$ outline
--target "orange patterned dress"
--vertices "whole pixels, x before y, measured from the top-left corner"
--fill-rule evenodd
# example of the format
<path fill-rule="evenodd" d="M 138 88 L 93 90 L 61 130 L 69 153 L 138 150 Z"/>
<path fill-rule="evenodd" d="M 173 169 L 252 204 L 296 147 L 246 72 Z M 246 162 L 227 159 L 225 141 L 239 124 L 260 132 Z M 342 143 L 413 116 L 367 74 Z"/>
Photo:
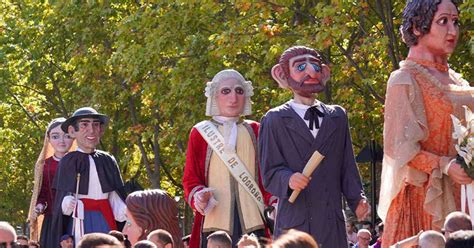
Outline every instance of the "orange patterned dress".
<path fill-rule="evenodd" d="M 384 157 L 379 208 L 380 214 L 385 223 L 384 234 L 382 240 L 382 247 L 388 247 L 396 242 L 417 234 L 421 230 L 440 230 L 445 216 L 450 212 L 460 208 L 459 186 L 451 182 L 447 175 L 443 173 L 456 154 L 452 138 L 452 123 L 450 113 L 458 116 L 462 105 L 469 104 L 472 109 L 474 102 L 474 90 L 456 74 L 451 71 L 451 77 L 457 85 L 443 85 L 423 67 L 411 61 L 403 61 L 400 69 L 392 73 L 388 84 L 385 109 L 384 136 Z"/>

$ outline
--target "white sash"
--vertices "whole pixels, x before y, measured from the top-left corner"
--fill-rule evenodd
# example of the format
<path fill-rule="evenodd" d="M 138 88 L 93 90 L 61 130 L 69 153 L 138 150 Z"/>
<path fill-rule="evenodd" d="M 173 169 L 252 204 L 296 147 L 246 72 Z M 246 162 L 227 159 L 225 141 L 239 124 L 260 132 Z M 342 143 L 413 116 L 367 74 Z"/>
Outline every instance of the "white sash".
<path fill-rule="evenodd" d="M 223 162 L 237 182 L 245 189 L 256 203 L 261 214 L 263 217 L 264 204 L 263 200 L 263 196 L 259 188 L 259 185 L 255 181 L 252 176 L 247 170 L 244 164 L 235 152 L 229 153 L 224 153 L 224 138 L 212 122 L 208 121 L 203 121 L 194 126 L 195 127 L 213 150 Z"/>
<path fill-rule="evenodd" d="M 474 226 L 474 213 L 473 194 L 473 184 L 471 183 L 472 184 L 462 185 L 461 186 L 461 211 L 465 213 L 467 213 L 466 210 L 466 200 L 467 202 L 470 218 Z"/>

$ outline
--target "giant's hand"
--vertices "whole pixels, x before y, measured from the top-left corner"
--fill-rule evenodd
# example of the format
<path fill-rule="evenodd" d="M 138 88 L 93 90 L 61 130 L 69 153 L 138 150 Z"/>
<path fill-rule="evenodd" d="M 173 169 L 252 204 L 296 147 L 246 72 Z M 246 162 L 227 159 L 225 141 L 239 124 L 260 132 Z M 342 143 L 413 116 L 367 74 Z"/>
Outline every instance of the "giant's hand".
<path fill-rule="evenodd" d="M 453 162 L 449 167 L 448 172 L 449 177 L 455 182 L 459 184 L 470 184 L 472 181 L 472 179 L 468 176 L 464 170 L 457 162 Z"/>
<path fill-rule="evenodd" d="M 364 198 L 360 200 L 358 205 L 356 209 L 356 214 L 358 221 L 361 221 L 367 218 L 371 211 L 371 209 L 370 205 L 365 198 Z"/>
<path fill-rule="evenodd" d="M 74 196 L 69 195 L 64 197 L 61 205 L 63 214 L 66 215 L 71 215 L 73 212 L 77 203 L 77 201 Z"/>
<path fill-rule="evenodd" d="M 215 205 L 217 205 L 217 201 L 214 199 L 212 189 L 208 188 L 204 188 L 204 189 L 196 193 L 194 197 L 194 205 L 197 211 L 203 215 L 205 215 L 210 212 Z"/>
<path fill-rule="evenodd" d="M 306 188 L 310 180 L 311 179 L 307 177 L 302 174 L 303 173 L 296 172 L 290 177 L 289 182 L 289 187 L 293 190 L 302 190 Z"/>
<path fill-rule="evenodd" d="M 33 219 L 35 219 L 39 216 L 37 215 L 43 214 L 46 208 L 46 205 L 42 204 L 43 203 L 38 203 L 35 207 L 33 212 L 32 215 Z"/>

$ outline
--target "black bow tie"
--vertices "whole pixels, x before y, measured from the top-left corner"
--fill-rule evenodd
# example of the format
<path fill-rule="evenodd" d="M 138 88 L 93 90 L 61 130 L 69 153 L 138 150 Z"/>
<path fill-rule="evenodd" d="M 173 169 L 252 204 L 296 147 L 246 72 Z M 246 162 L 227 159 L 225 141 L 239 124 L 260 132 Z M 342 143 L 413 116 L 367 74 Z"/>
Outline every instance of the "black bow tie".
<path fill-rule="evenodd" d="M 309 129 L 312 130 L 314 125 L 316 129 L 320 129 L 319 121 L 318 117 L 324 117 L 324 113 L 319 110 L 316 106 L 311 106 L 313 107 L 308 108 L 305 114 L 304 119 L 309 121 Z"/>

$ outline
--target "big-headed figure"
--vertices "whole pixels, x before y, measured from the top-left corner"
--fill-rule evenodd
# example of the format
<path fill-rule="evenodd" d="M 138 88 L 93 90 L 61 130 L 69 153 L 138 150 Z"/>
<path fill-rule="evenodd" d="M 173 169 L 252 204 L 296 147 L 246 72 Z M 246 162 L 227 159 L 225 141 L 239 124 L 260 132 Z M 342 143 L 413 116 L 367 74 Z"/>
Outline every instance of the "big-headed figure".
<path fill-rule="evenodd" d="M 206 116 L 212 116 L 212 120 L 200 122 L 192 128 L 189 139 L 183 181 L 186 200 L 195 211 L 195 218 L 189 247 L 207 247 L 207 236 L 218 229 L 227 232 L 232 238 L 234 246 L 243 234 L 255 233 L 259 237 L 267 235 L 265 223 L 261 216 L 261 211 L 271 198 L 269 194 L 265 192 L 261 183 L 257 157 L 257 140 L 259 124 L 253 121 L 244 120 L 240 117 L 251 114 L 251 105 L 250 98 L 253 94 L 253 88 L 250 81 L 246 81 L 240 73 L 234 70 L 223 70 L 215 75 L 211 82 L 207 83 L 205 94 L 207 97 Z"/>
<path fill-rule="evenodd" d="M 456 152 L 454 148 L 455 141 L 452 137 L 453 128 L 451 114 L 463 120 L 464 114 L 463 104 L 474 109 L 474 88 L 458 74 L 448 67 L 448 57 L 455 49 L 459 36 L 459 14 L 455 2 L 450 0 L 408 0 L 403 12 L 402 39 L 409 48 L 407 59 L 400 63 L 400 68 L 392 73 L 388 81 L 385 102 L 384 131 L 384 155 L 378 213 L 385 224 L 382 246 L 388 247 L 398 241 L 417 234 L 420 230 L 441 230 L 446 214 L 460 207 L 460 184 L 470 184 L 472 180 L 455 161 Z"/>
<path fill-rule="evenodd" d="M 282 105 L 268 111 L 261 122 L 259 145 L 260 151 L 260 163 L 263 182 L 266 190 L 279 199 L 274 236 L 278 236 L 288 229 L 296 229 L 311 234 L 322 247 L 347 247 L 347 241 L 344 216 L 342 210 L 342 196 L 345 197 L 350 207 L 360 219 L 365 218 L 370 211 L 370 207 L 365 198 L 358 170 L 354 158 L 348 120 L 345 110 L 341 107 L 336 105 L 327 105 L 317 100 L 316 95 L 324 90 L 326 82 L 330 76 L 330 71 L 320 55 L 313 49 L 300 46 L 288 48 L 281 56 L 279 62 L 272 70 L 272 75 L 282 88 L 290 89 L 293 93 L 293 99 Z M 316 150 L 325 156 L 320 164 L 310 177 L 306 177 L 301 173 L 307 162 Z M 287 201 L 293 190 L 301 190 L 300 195 L 293 204 Z"/>
<path fill-rule="evenodd" d="M 48 234 L 51 230 L 51 226 L 52 212 L 55 194 L 55 191 L 52 187 L 54 177 L 55 177 L 60 159 L 70 150 L 73 143 L 73 139 L 61 129 L 61 125 L 66 119 L 61 117 L 52 120 L 49 124 L 47 128 L 42 149 L 35 165 L 35 178 L 29 213 L 30 235 L 30 240 L 39 240 L 41 247 L 51 247 L 52 245 L 48 243 Z M 38 217 L 43 214 L 43 219 L 39 218 Z M 41 230 L 40 236 L 38 237 L 39 232 L 40 228 Z M 39 226 L 41 222 L 41 228 Z"/>
<path fill-rule="evenodd" d="M 76 245 L 84 234 L 96 232 L 107 233 L 111 230 L 117 230 L 117 222 L 126 222 L 126 215 L 125 194 L 123 190 L 123 183 L 117 163 L 112 155 L 96 149 L 105 130 L 109 118 L 90 107 L 84 107 L 77 110 L 61 125 L 61 129 L 75 139 L 78 147 L 76 151 L 70 152 L 59 161 L 59 168 L 54 180 L 53 187 L 56 191 L 55 201 L 53 211 L 53 219 L 50 237 L 55 247 L 59 247 L 59 239 L 64 233 L 73 234 Z"/>

